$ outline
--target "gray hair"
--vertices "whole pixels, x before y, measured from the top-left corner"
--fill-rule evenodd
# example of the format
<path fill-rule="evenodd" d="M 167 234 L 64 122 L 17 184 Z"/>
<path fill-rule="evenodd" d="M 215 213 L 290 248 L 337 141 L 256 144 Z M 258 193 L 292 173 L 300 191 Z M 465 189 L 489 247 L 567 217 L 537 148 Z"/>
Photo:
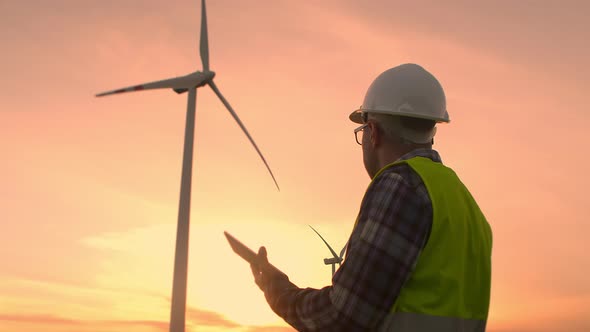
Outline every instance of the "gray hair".
<path fill-rule="evenodd" d="M 368 119 L 372 119 L 380 125 L 380 127 L 388 139 L 393 141 L 401 139 L 401 142 L 405 144 L 427 144 L 431 143 L 436 132 L 436 122 L 430 120 L 410 118 L 379 113 L 370 112 L 368 115 Z"/>

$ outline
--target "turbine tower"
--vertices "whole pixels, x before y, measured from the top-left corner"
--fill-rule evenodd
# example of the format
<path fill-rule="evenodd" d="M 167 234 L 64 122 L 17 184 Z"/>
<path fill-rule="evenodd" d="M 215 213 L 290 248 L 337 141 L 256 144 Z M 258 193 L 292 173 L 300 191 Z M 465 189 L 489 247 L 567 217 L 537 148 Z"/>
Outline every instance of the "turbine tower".
<path fill-rule="evenodd" d="M 200 42 L 200 54 L 203 70 L 194 72 L 186 75 L 118 89 L 97 94 L 97 97 L 128 92 L 152 89 L 171 89 L 180 94 L 188 91 L 182 171 L 175 253 L 173 285 L 171 305 L 170 332 L 184 332 L 185 328 L 186 296 L 188 263 L 190 212 L 191 188 L 196 100 L 196 89 L 207 84 L 222 102 L 244 133 L 262 160 L 273 180 L 278 190 L 280 190 L 277 182 L 266 160 L 253 139 L 236 113 L 221 93 L 213 80 L 215 72 L 210 70 L 206 10 L 205 0 L 202 0 Z"/>
<path fill-rule="evenodd" d="M 311 225 L 308 225 L 321 239 L 326 245 L 330 251 L 332 253 L 333 257 L 327 258 L 324 259 L 324 264 L 327 265 L 332 265 L 332 275 L 334 275 L 335 271 L 335 266 L 336 264 L 340 265 L 343 260 L 343 256 L 345 252 L 346 248 L 346 243 L 339 254 L 341 255 L 337 255 L 336 253 L 327 242 L 320 234 L 319 232 L 314 229 Z"/>

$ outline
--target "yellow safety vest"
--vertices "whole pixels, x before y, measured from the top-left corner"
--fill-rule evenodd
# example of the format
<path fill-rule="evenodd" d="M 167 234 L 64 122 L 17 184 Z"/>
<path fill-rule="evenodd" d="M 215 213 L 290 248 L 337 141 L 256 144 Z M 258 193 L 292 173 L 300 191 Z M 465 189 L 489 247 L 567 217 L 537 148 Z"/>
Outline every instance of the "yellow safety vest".
<path fill-rule="evenodd" d="M 418 258 L 414 271 L 403 287 L 390 313 L 379 327 L 379 331 L 413 332 L 428 331 L 452 332 L 459 331 L 466 332 L 485 331 L 490 299 L 492 234 L 490 226 L 474 199 L 465 186 L 450 168 L 424 157 L 415 157 L 410 159 L 393 163 L 380 170 L 375 178 L 389 167 L 402 163 L 408 164 L 423 180 L 432 203 L 433 213 L 433 222 L 428 242 Z"/>

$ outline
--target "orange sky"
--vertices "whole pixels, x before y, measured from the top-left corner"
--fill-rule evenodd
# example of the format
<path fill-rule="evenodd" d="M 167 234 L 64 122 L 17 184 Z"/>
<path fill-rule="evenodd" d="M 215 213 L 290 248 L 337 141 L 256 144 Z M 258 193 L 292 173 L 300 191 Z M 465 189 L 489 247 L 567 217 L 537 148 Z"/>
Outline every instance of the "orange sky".
<path fill-rule="evenodd" d="M 188 331 L 277 331 L 286 325 L 268 309 L 245 264 L 228 247 L 221 232 L 226 229 L 253 247 L 266 244 L 271 260 L 301 286 L 321 287 L 329 283 L 330 268 L 321 261 L 330 254 L 306 224 L 314 225 L 338 251 L 346 242 L 368 180 L 347 116 L 361 101 L 370 82 L 383 70 L 405 62 L 419 63 L 438 77 L 446 90 L 451 123 L 440 126 L 435 146 L 445 163 L 456 170 L 478 201 L 494 230 L 493 279 L 489 331 L 590 331 L 589 260 L 586 255 L 589 178 L 586 173 L 589 157 L 583 145 L 587 131 L 590 41 L 589 5 L 582 1 L 552 1 L 465 3 L 331 0 L 319 2 L 214 0 L 208 2 L 211 67 L 217 72 L 216 83 L 242 119 L 269 162 L 282 189 L 279 194 L 253 148 L 210 89 L 198 90 L 188 296 Z M 169 91 L 151 91 L 96 99 L 95 92 L 185 74 L 201 68 L 197 49 L 200 15 L 198 0 L 173 2 L 128 0 L 113 2 L 54 1 L 31 6 L 26 2 L 0 1 L 0 39 L 2 43 L 0 94 L 0 184 L 0 331 L 167 331 L 186 98 Z"/>

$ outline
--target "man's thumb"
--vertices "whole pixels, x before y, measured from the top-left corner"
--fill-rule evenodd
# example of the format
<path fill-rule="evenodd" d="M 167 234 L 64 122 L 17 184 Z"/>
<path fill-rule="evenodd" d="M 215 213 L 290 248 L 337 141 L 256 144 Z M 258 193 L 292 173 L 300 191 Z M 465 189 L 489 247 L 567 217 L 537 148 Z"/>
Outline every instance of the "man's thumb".
<path fill-rule="evenodd" d="M 258 252 L 258 256 L 261 261 L 265 263 L 268 262 L 267 256 L 267 252 L 265 247 L 263 246 L 261 247 L 260 247 Z"/>

